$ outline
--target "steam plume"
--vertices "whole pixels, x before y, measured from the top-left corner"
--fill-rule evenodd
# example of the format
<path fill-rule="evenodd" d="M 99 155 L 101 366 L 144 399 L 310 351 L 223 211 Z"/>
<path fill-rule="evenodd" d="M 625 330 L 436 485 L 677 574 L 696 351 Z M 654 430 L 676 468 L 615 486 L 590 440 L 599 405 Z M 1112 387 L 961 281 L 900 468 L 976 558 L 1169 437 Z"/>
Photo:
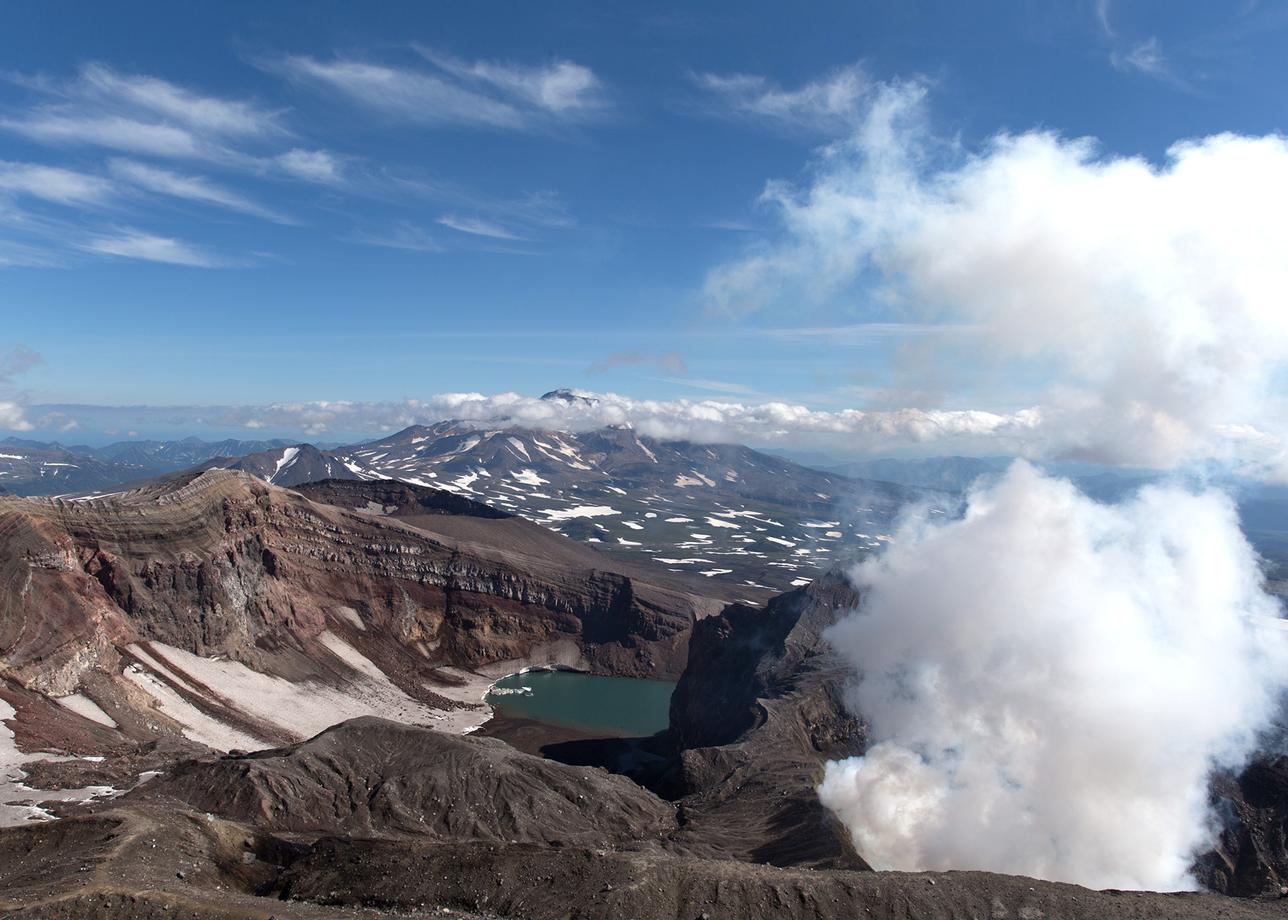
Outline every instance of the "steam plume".
<path fill-rule="evenodd" d="M 1169 889 L 1194 887 L 1186 872 L 1196 851 L 1208 843 L 1207 780 L 1213 766 L 1237 766 L 1248 756 L 1288 677 L 1288 634 L 1279 629 L 1277 603 L 1262 590 L 1257 558 L 1241 533 L 1232 503 L 1223 494 L 1148 487 L 1122 506 L 1103 506 L 1019 460 L 998 482 L 973 491 L 963 518 L 938 525 L 921 516 L 907 521 L 886 553 L 859 566 L 854 577 L 865 590 L 862 609 L 834 626 L 828 637 L 863 677 L 851 691 L 850 704 L 869 719 L 875 743 L 866 756 L 829 764 L 819 795 L 848 825 L 858 850 L 878 868 L 920 869 L 978 868 L 1106 887 Z"/>

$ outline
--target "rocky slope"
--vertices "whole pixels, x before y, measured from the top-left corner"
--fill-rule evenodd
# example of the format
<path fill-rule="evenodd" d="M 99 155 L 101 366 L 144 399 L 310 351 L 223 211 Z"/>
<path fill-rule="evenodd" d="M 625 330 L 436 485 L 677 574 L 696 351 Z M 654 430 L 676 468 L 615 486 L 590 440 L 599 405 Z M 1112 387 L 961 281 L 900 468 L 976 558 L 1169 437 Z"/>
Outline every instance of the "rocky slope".
<path fill-rule="evenodd" d="M 308 920 L 370 916 L 601 920 L 694 918 L 947 920 L 968 917 L 1098 920 L 1288 917 L 1288 901 L 1243 901 L 1218 895 L 1097 892 L 1069 885 L 975 872 L 887 873 L 841 869 L 787 869 L 737 860 L 704 858 L 676 845 L 683 814 L 618 777 L 509 752 L 500 742 L 455 737 L 375 720 L 360 720 L 285 750 L 194 761 L 176 766 L 173 775 L 90 814 L 0 831 L 0 913 L 14 918 L 202 918 Z"/>
<path fill-rule="evenodd" d="M 264 831 L 314 835 L 413 836 L 429 840 L 522 841 L 588 847 L 642 846 L 675 829 L 674 808 L 623 777 L 588 768 L 575 768 L 522 754 L 498 739 L 465 737 L 366 717 L 341 724 L 304 743 L 277 750 L 184 762 L 128 798 L 152 801 L 174 797 L 199 810 L 252 825 Z"/>
<path fill-rule="evenodd" d="M 1288 756 L 1259 758 L 1237 776 L 1219 776 L 1213 784 L 1212 796 L 1225 820 L 1225 827 L 1215 848 L 1199 860 L 1196 874 L 1207 887 L 1237 896 L 1252 897 L 1278 893 L 1288 885 Z"/>
<path fill-rule="evenodd" d="M 822 760 L 863 750 L 865 729 L 840 706 L 836 691 L 846 676 L 819 637 L 824 628 L 861 600 L 842 580 L 827 577 L 758 609 L 736 604 L 697 623 L 672 709 L 674 754 L 665 799 L 601 769 L 567 765 L 518 752 L 493 739 L 473 739 L 374 718 L 358 718 L 301 743 L 258 753 L 182 757 L 158 777 L 111 801 L 84 805 L 60 821 L 0 830 L 0 913 L 19 918 L 275 918 L 292 920 L 378 916 L 541 919 L 801 918 L 1086 918 L 1243 918 L 1288 916 L 1288 899 L 1241 900 L 1214 893 L 1095 892 L 1075 886 L 978 872 L 896 873 L 867 871 L 813 792 Z M 336 515 L 369 493 L 390 527 L 402 520 L 470 521 L 480 529 L 514 520 L 455 504 L 464 500 L 390 483 L 378 494 L 344 482 L 317 485 L 313 504 Z M 1238 793 L 1254 809 L 1258 794 L 1250 785 Z"/>

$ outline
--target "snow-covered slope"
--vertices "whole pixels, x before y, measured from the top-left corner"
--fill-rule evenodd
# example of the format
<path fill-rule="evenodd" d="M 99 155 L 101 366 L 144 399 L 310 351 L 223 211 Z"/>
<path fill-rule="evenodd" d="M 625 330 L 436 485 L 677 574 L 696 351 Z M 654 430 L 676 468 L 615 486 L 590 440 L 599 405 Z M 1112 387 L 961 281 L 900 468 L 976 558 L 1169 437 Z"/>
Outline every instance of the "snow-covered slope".
<path fill-rule="evenodd" d="M 712 445 L 652 439 L 625 427 L 579 433 L 509 428 L 482 428 L 463 422 L 445 422 L 430 426 L 413 426 L 388 437 L 332 451 L 350 477 L 395 479 L 455 492 L 522 516 L 570 536 L 617 550 L 644 555 L 670 570 L 695 572 L 713 578 L 780 589 L 802 584 L 842 557 L 880 547 L 900 506 L 923 495 L 916 490 L 819 472 L 739 445 Z"/>
<path fill-rule="evenodd" d="M 341 460 L 308 444 L 280 447 L 239 458 L 233 462 L 211 461 L 210 465 L 248 472 L 271 484 L 286 487 L 329 479 L 352 479 L 361 478 L 348 469 Z"/>

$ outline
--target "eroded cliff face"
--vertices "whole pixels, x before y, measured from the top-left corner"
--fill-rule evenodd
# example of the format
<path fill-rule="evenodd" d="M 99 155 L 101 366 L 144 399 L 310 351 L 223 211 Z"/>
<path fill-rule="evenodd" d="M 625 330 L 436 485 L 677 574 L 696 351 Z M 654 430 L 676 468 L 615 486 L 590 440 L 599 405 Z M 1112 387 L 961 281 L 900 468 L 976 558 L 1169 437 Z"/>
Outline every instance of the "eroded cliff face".
<path fill-rule="evenodd" d="M 338 691 L 360 686 L 405 710 L 380 714 L 424 721 L 420 706 L 447 712 L 477 705 L 480 690 L 464 672 L 491 672 L 525 664 L 560 663 L 603 673 L 675 678 L 684 666 L 691 623 L 724 600 L 702 596 L 703 587 L 663 573 L 654 583 L 646 572 L 616 573 L 610 560 L 528 522 L 462 499 L 407 485 L 353 483 L 315 488 L 318 501 L 235 472 L 212 470 L 161 486 L 85 501 L 5 497 L 0 506 L 0 674 L 11 686 L 57 698 L 86 695 L 98 722 L 140 735 L 177 730 L 193 740 L 217 747 L 298 740 L 319 728 L 315 716 L 301 720 L 297 731 L 280 711 L 255 711 L 263 698 L 297 705 L 301 688 L 316 685 Z M 139 690 L 152 701 L 139 713 Z"/>
<path fill-rule="evenodd" d="M 1224 826 L 1215 846 L 1198 860 L 1195 874 L 1205 886 L 1224 893 L 1242 897 L 1277 895 L 1288 885 L 1288 756 L 1267 756 L 1255 760 L 1236 776 L 1227 774 L 1218 776 L 1212 784 L 1211 799 Z"/>
<path fill-rule="evenodd" d="M 853 675 L 822 639 L 822 632 L 841 615 L 859 606 L 860 597 L 843 577 L 830 574 L 808 586 L 775 598 L 764 610 L 735 604 L 696 625 L 690 646 L 688 666 L 671 701 L 671 731 L 679 749 L 668 792 L 679 799 L 687 823 L 679 837 L 699 855 L 717 855 L 787 866 L 865 868 L 841 824 L 820 804 L 815 790 L 826 760 L 860 754 L 866 749 L 866 726 L 844 707 L 840 693 Z"/>

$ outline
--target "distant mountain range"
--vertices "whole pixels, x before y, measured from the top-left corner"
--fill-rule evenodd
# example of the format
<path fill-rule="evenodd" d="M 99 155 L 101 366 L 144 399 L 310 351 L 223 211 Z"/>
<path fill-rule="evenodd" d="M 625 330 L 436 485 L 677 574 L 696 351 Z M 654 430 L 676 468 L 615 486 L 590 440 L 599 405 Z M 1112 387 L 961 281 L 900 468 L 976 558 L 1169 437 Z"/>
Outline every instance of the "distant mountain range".
<path fill-rule="evenodd" d="M 224 441 L 128 442 L 100 448 L 70 447 L 11 439 L 0 444 L 0 484 L 19 495 L 105 494 L 184 470 L 222 468 L 243 471 L 271 484 L 288 488 L 327 479 L 372 481 L 390 479 L 451 492 L 532 520 L 554 531 L 619 554 L 648 556 L 658 565 L 752 588 L 780 590 L 805 584 L 826 567 L 882 546 L 901 507 L 927 496 L 924 490 L 822 472 L 739 445 L 713 445 L 643 436 L 626 426 L 578 433 L 449 421 L 429 426 L 413 426 L 378 440 L 329 450 L 281 441 Z M 555 391 L 548 398 L 580 398 Z"/>
<path fill-rule="evenodd" d="M 366 480 L 389 479 L 446 490 L 533 520 L 556 532 L 621 553 L 644 554 L 675 572 L 688 571 L 753 587 L 780 590 L 805 583 L 833 562 L 883 544 L 899 509 L 925 492 L 887 483 L 866 482 L 815 470 L 738 445 L 711 445 L 649 438 L 622 426 L 577 433 L 509 427 L 491 428 L 451 420 L 430 426 L 413 426 L 376 441 L 324 451 L 305 444 L 276 448 L 230 461 L 211 459 L 205 464 L 247 471 L 275 485 L 290 487 L 324 478 Z"/>
<path fill-rule="evenodd" d="M 0 441 L 0 486 L 17 495 L 53 495 L 113 489 L 123 484 L 197 467 L 214 458 L 232 458 L 290 446 L 292 442 L 284 440 L 228 440 L 209 442 L 193 437 L 172 441 L 124 441 L 97 448 L 84 445 L 65 446 L 55 442 L 40 442 L 12 437 Z"/>

